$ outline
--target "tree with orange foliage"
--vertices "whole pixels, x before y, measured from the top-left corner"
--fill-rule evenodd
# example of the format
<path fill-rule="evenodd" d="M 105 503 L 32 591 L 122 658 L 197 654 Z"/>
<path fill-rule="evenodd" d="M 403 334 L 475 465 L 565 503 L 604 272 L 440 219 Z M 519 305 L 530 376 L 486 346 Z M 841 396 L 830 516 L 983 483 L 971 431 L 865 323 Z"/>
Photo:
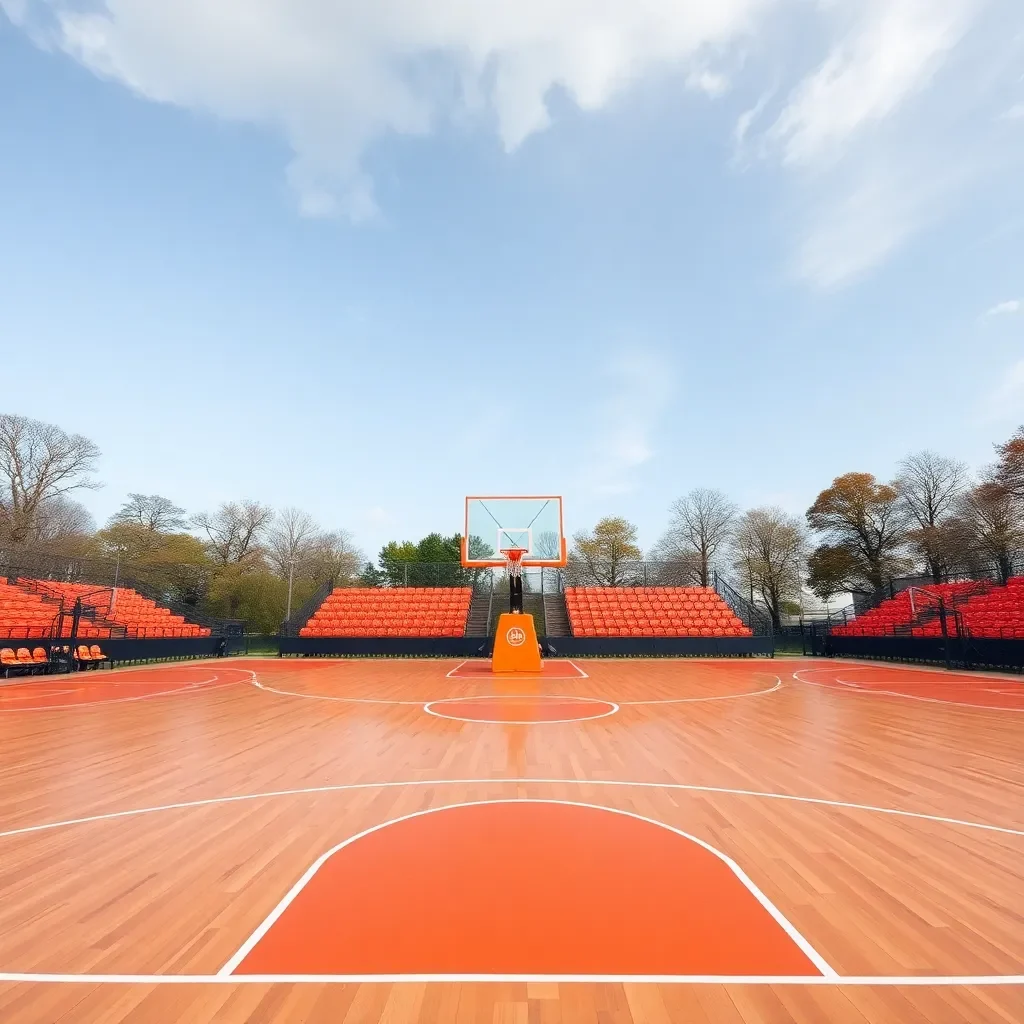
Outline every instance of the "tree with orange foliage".
<path fill-rule="evenodd" d="M 996 446 L 998 461 L 996 467 L 996 479 L 1004 485 L 1017 501 L 1024 504 L 1024 424 L 1006 443 Z"/>
<path fill-rule="evenodd" d="M 824 542 L 814 553 L 810 561 L 810 584 L 819 596 L 829 596 L 842 590 L 881 589 L 890 578 L 908 570 L 910 563 L 905 553 L 908 525 L 906 512 L 896 485 L 878 482 L 872 474 L 853 472 L 837 477 L 830 487 L 820 493 L 806 515 L 809 526 L 823 537 Z"/>

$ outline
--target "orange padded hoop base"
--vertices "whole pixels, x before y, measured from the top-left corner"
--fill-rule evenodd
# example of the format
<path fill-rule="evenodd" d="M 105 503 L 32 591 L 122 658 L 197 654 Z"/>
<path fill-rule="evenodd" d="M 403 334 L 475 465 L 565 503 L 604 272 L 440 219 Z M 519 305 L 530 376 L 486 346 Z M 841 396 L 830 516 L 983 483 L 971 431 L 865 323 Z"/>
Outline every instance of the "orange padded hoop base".
<path fill-rule="evenodd" d="M 540 673 L 542 665 L 533 617 L 529 614 L 503 613 L 499 619 L 495 640 L 492 661 L 492 672 L 497 673 Z"/>

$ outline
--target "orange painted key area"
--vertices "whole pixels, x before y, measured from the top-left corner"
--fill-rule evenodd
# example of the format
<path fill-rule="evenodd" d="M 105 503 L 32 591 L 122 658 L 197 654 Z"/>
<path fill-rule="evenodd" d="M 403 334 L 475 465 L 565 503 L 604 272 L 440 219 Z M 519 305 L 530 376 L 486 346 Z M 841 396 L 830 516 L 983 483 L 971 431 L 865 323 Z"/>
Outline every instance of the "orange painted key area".
<path fill-rule="evenodd" d="M 815 965 L 725 861 L 696 842 L 657 823 L 598 807 L 538 801 L 465 804 L 414 816 L 377 829 L 341 847 L 321 865 L 241 963 L 235 974 L 380 974 L 411 973 L 819 975 Z"/>
<path fill-rule="evenodd" d="M 562 659 L 544 659 L 538 671 L 530 673 L 529 678 L 545 678 L 552 679 L 561 678 L 582 679 L 587 677 L 586 673 L 570 660 Z M 461 663 L 448 673 L 448 678 L 493 678 L 496 674 L 490 660 L 472 660 Z M 516 674 L 509 674 L 510 678 L 515 679 Z"/>

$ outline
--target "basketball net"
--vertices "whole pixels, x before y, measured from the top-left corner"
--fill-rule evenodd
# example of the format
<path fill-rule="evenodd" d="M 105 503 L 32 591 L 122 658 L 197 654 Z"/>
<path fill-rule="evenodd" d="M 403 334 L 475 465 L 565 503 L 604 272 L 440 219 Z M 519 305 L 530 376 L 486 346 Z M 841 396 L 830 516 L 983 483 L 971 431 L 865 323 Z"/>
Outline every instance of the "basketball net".
<path fill-rule="evenodd" d="M 521 578 L 523 568 L 522 563 L 522 559 L 526 552 L 526 549 L 520 548 L 509 548 L 501 551 L 505 558 L 506 564 L 506 574 L 511 579 Z"/>

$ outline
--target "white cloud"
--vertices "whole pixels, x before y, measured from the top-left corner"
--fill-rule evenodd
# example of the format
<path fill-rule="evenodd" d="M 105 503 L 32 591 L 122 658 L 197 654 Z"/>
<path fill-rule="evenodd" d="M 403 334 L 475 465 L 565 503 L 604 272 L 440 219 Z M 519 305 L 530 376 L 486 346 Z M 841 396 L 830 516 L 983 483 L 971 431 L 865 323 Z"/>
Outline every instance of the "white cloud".
<path fill-rule="evenodd" d="M 122 84 L 144 98 L 258 126 L 285 139 L 293 152 L 286 174 L 303 215 L 367 220 L 377 211 L 368 154 L 382 138 L 428 135 L 445 122 L 494 132 L 509 152 L 550 125 L 552 90 L 561 90 L 584 111 L 598 111 L 644 76 L 670 71 L 678 82 L 713 99 L 746 87 L 755 105 L 738 116 L 732 110 L 734 166 L 747 167 L 750 155 L 776 162 L 790 173 L 794 211 L 786 221 L 796 274 L 816 286 L 838 287 L 879 265 L 911 237 L 939 219 L 994 165 L 1011 171 L 1021 154 L 1008 158 L 980 133 L 994 133 L 998 119 L 1024 117 L 1018 83 L 1003 66 L 1017 68 L 1024 12 L 1019 0 L 722 0 L 528 0 L 510 4 L 457 0 L 0 0 L 0 9 L 40 44 L 61 50 L 100 76 Z M 1018 134 L 1001 126 L 1002 145 Z"/>
<path fill-rule="evenodd" d="M 862 10 L 858 26 L 836 43 L 822 64 L 799 84 L 767 135 L 781 150 L 784 164 L 805 166 L 838 158 L 849 141 L 869 126 L 891 116 L 907 98 L 924 88 L 962 37 L 980 5 L 979 0 L 870 0 L 859 5 Z"/>
<path fill-rule="evenodd" d="M 915 236 L 939 221 L 985 180 L 1012 171 L 1024 154 L 1006 134 L 993 131 L 993 112 L 1005 105 L 1010 75 L 1020 52 L 1012 29 L 1024 26 L 1021 8 L 1004 0 L 834 0 L 829 4 L 838 28 L 827 58 L 801 79 L 770 126 L 748 148 L 790 170 L 794 189 L 793 212 L 787 221 L 796 236 L 793 269 L 797 277 L 819 287 L 832 288 L 848 284 L 882 264 Z M 737 123 L 736 136 L 741 146 L 760 110 Z"/>
<path fill-rule="evenodd" d="M 1015 314 L 1024 309 L 1024 303 L 1020 300 L 1009 300 L 997 304 L 986 311 L 985 316 L 990 317 Z"/>
<path fill-rule="evenodd" d="M 1000 381 L 990 394 L 984 406 L 988 420 L 995 421 L 1017 422 L 1024 417 L 1024 358 L 1008 368 Z"/>
<path fill-rule="evenodd" d="M 693 72 L 687 77 L 687 84 L 692 88 L 702 92 L 713 99 L 723 95 L 729 90 L 730 84 L 728 77 L 723 74 L 706 69 Z"/>
<path fill-rule="evenodd" d="M 597 110 L 642 74 L 666 66 L 692 73 L 694 86 L 715 96 L 727 87 L 725 77 L 708 70 L 708 59 L 753 34 L 762 13 L 784 0 L 722 0 L 667 3 L 662 0 L 528 0 L 507 4 L 452 0 L 187 0 L 97 0 L 85 11 L 77 0 L 0 0 L 9 17 L 40 38 L 45 38 L 97 74 L 119 82 L 145 98 L 269 127 L 285 135 L 295 154 L 287 175 L 306 214 L 366 217 L 374 210 L 372 186 L 363 166 L 366 149 L 383 136 L 427 134 L 441 120 L 469 111 L 493 118 L 504 146 L 511 151 L 549 124 L 548 93 L 560 86 L 583 110 Z"/>
<path fill-rule="evenodd" d="M 863 162 L 847 179 L 827 182 L 800 231 L 794 263 L 796 276 L 826 289 L 847 284 L 874 268 L 895 252 L 909 237 L 936 217 L 950 194 L 955 190 L 958 179 L 952 172 L 943 178 L 933 179 L 917 162 L 902 168 L 895 161 L 891 164 Z"/>

